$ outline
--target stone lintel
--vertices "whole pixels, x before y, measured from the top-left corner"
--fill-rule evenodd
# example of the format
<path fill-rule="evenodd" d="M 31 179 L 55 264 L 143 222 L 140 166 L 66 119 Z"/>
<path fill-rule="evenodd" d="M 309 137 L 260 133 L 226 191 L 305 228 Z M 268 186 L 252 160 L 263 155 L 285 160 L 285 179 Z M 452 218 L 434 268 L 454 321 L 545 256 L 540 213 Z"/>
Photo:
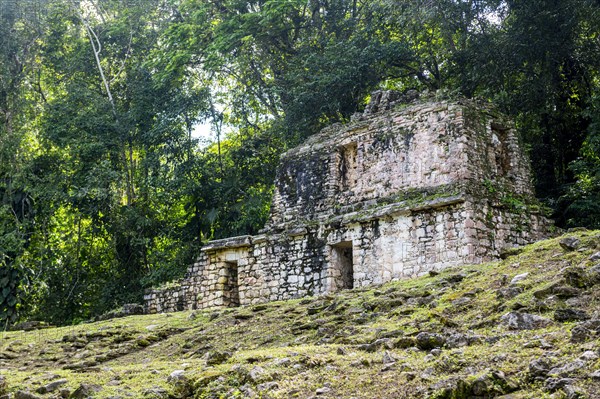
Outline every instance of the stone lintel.
<path fill-rule="evenodd" d="M 417 212 L 430 209 L 440 208 L 462 203 L 467 199 L 461 194 L 421 201 L 416 204 L 409 201 L 403 201 L 358 212 L 354 212 L 333 218 L 328 221 L 328 224 L 340 223 L 342 225 L 347 225 L 353 223 L 366 222 L 382 218 L 388 216 L 393 216 L 408 215 L 413 212 Z"/>
<path fill-rule="evenodd" d="M 448 197 L 436 198 L 410 207 L 410 212 L 420 211 L 445 207 L 462 203 L 466 201 L 465 197 L 462 195 L 456 195 Z"/>
<path fill-rule="evenodd" d="M 286 234 L 291 237 L 302 236 L 307 234 L 307 229 L 304 227 L 297 227 L 286 231 Z"/>
<path fill-rule="evenodd" d="M 211 241 L 201 248 L 202 251 L 207 252 L 222 249 L 248 247 L 252 246 L 252 236 L 246 235 L 244 236 L 232 237 L 219 240 Z"/>
<path fill-rule="evenodd" d="M 260 234 L 256 236 L 253 236 L 252 239 L 252 243 L 255 244 L 259 244 L 267 241 L 267 235 L 265 234 Z"/>

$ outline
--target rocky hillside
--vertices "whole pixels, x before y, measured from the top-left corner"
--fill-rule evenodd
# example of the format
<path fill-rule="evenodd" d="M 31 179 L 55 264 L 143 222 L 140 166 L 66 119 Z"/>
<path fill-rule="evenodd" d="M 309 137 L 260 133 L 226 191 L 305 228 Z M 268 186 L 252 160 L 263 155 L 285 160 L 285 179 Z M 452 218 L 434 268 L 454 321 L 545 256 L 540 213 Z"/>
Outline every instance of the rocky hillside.
<path fill-rule="evenodd" d="M 70 327 L 0 333 L 0 398 L 312 398 L 600 398 L 600 232 L 579 231 L 508 253 L 505 261 L 455 269 L 409 281 L 394 282 L 374 288 L 345 291 L 338 294 L 217 311 L 179 313 L 128 317 Z"/>

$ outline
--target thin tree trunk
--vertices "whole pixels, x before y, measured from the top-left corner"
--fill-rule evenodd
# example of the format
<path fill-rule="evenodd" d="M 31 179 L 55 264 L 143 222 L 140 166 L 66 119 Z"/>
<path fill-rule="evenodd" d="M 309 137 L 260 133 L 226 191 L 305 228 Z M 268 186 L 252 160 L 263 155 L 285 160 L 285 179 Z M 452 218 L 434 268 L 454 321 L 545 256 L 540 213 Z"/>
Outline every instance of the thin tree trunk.
<path fill-rule="evenodd" d="M 109 82 L 106 77 L 102 65 L 101 66 L 100 54 L 102 50 L 102 45 L 97 35 L 82 14 L 76 4 L 74 4 L 75 10 L 85 29 L 93 50 L 95 61 L 108 98 L 110 103 L 112 112 L 117 128 L 119 127 L 119 121 L 116 106 L 110 87 Z M 125 170 L 126 190 L 126 204 L 131 205 L 134 194 L 133 186 L 132 153 L 131 143 L 129 143 L 129 151 L 126 148 L 122 153 L 122 157 Z M 129 159 L 128 156 L 127 152 L 129 152 Z"/>

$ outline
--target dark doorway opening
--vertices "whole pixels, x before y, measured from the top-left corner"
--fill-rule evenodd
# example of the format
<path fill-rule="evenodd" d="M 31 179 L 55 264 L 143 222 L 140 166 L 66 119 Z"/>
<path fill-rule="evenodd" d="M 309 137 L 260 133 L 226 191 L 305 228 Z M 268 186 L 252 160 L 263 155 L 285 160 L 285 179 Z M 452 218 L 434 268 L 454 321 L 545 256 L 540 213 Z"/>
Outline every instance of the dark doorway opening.
<path fill-rule="evenodd" d="M 334 278 L 334 289 L 352 289 L 354 285 L 353 250 L 352 245 L 352 241 L 344 241 L 332 246 L 331 263 L 332 271 L 332 275 Z"/>
<path fill-rule="evenodd" d="M 225 262 L 225 276 L 226 282 L 224 283 L 224 287 L 223 291 L 224 295 L 224 305 L 227 307 L 236 307 L 240 306 L 239 288 L 238 273 L 238 266 L 237 262 Z"/>

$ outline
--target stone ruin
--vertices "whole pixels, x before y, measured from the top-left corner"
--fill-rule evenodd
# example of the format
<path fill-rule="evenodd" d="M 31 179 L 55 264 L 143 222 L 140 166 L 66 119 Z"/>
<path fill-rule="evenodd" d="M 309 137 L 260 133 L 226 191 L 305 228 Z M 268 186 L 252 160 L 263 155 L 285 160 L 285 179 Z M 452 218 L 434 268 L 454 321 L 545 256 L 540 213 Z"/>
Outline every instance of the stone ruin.
<path fill-rule="evenodd" d="M 542 215 L 533 195 L 529 162 L 520 147 L 513 123 L 489 105 L 470 100 L 450 101 L 422 101 L 410 96 L 410 104 L 394 104 L 399 96 L 378 92 L 365 112 L 346 125 L 336 124 L 311 137 L 302 145 L 283 154 L 276 179 L 270 218 L 260 235 L 228 238 L 209 242 L 183 279 L 161 288 L 148 290 L 145 296 L 146 311 L 150 313 L 217 307 L 229 307 L 302 297 L 418 276 L 449 267 L 495 260 L 504 248 L 526 244 L 547 237 L 552 229 L 551 223 Z"/>

